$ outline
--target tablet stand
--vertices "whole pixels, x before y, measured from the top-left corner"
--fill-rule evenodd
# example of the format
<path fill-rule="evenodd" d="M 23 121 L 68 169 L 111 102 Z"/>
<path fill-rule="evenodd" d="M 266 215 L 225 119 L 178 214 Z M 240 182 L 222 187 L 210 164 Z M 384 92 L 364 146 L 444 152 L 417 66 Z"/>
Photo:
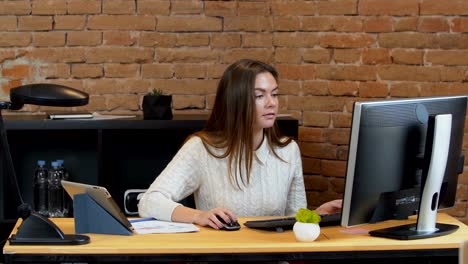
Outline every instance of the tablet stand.
<path fill-rule="evenodd" d="M 79 194 L 75 195 L 73 201 L 74 211 L 75 233 L 97 233 L 104 234 L 127 235 L 132 235 L 132 232 L 125 226 L 118 221 L 102 207 L 90 196 L 87 194 Z"/>

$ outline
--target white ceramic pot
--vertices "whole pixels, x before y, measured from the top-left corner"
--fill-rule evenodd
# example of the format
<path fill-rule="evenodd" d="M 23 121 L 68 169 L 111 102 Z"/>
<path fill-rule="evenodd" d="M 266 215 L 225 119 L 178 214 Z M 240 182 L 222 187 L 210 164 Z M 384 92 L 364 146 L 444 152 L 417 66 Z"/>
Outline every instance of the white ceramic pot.
<path fill-rule="evenodd" d="M 309 223 L 296 222 L 293 227 L 293 231 L 295 235 L 297 241 L 304 242 L 310 242 L 316 240 L 320 234 L 320 228 L 319 224 Z"/>

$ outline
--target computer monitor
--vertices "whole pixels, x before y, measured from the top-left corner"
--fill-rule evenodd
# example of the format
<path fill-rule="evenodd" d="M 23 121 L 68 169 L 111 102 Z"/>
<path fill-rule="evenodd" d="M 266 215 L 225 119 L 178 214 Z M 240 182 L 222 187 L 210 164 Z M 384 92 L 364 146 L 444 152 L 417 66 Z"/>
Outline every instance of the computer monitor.
<path fill-rule="evenodd" d="M 442 235 L 456 230 L 456 226 L 447 226 L 435 223 L 437 209 L 454 206 L 457 187 L 458 176 L 463 170 L 463 159 L 462 149 L 467 102 L 467 96 L 449 96 L 445 97 L 422 98 L 365 102 L 356 102 L 354 105 L 343 202 L 341 225 L 347 227 L 393 219 L 405 219 L 411 215 L 418 214 L 417 223 L 410 226 L 396 227 L 391 230 L 369 232 L 371 235 L 402 239 L 414 239 Z"/>

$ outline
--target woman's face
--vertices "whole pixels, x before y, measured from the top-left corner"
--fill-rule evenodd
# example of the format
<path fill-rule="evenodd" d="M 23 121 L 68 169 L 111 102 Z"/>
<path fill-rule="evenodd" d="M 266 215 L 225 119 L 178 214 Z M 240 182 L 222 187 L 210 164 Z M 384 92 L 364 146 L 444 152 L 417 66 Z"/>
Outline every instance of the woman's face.
<path fill-rule="evenodd" d="M 272 74 L 268 72 L 257 74 L 255 82 L 255 97 L 256 113 L 255 120 L 254 129 L 260 129 L 272 127 L 275 121 L 277 115 L 278 109 L 278 94 L 279 94 L 277 82 L 276 81 Z"/>

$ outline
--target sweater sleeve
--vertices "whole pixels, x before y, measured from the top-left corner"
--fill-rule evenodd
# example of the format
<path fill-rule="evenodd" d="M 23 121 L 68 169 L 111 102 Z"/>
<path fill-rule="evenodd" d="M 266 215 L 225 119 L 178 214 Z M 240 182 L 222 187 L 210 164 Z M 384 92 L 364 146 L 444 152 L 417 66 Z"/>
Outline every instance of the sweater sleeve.
<path fill-rule="evenodd" d="M 286 208 L 286 215 L 295 215 L 300 208 L 307 208 L 307 201 L 304 183 L 303 174 L 302 163 L 300 151 L 297 143 L 293 141 L 289 144 L 293 144 L 292 152 L 291 155 L 293 156 L 292 163 L 293 169 L 292 167 L 293 178 L 290 187 Z"/>
<path fill-rule="evenodd" d="M 154 217 L 160 220 L 171 221 L 172 213 L 175 208 L 181 204 L 177 202 L 192 194 L 198 187 L 203 164 L 202 153 L 206 153 L 201 139 L 197 137 L 193 137 L 184 144 L 175 156 L 142 196 L 138 205 L 140 217 Z"/>

